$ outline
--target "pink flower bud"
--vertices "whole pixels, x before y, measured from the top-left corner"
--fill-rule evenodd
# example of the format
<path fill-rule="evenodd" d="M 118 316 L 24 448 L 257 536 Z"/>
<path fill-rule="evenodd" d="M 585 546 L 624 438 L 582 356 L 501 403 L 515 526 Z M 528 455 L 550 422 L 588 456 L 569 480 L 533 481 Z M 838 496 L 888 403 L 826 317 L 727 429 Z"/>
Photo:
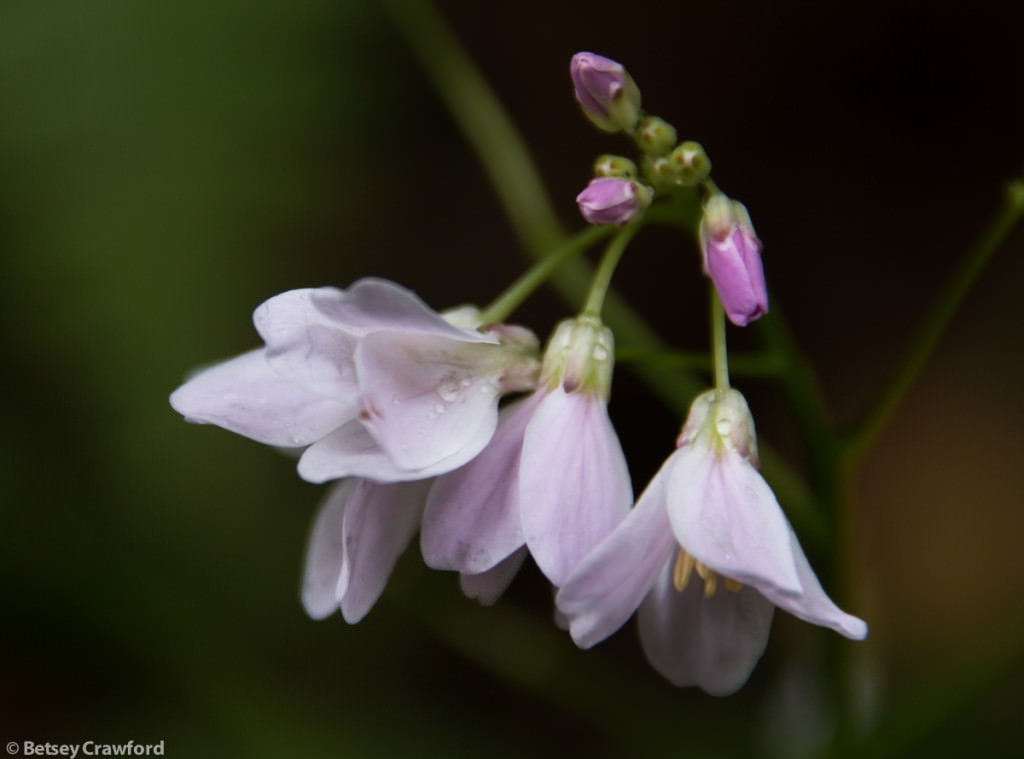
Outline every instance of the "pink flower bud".
<path fill-rule="evenodd" d="M 631 131 L 635 126 L 640 116 L 640 93 L 635 83 L 622 65 L 615 61 L 589 52 L 580 52 L 573 56 L 570 69 L 576 98 L 582 107 L 584 114 L 600 129 L 611 132 L 626 130 Z"/>
<path fill-rule="evenodd" d="M 767 294 L 763 266 L 760 254 L 761 246 L 744 205 L 719 193 L 712 196 L 705 204 L 700 229 L 700 238 L 704 271 L 712 280 L 729 319 L 738 326 L 745 326 L 768 312 Z"/>
<path fill-rule="evenodd" d="M 589 184 L 576 198 L 581 214 L 589 223 L 597 225 L 623 225 L 632 220 L 650 205 L 654 193 L 645 186 L 634 181 L 626 179 L 602 177 L 591 180 Z"/>

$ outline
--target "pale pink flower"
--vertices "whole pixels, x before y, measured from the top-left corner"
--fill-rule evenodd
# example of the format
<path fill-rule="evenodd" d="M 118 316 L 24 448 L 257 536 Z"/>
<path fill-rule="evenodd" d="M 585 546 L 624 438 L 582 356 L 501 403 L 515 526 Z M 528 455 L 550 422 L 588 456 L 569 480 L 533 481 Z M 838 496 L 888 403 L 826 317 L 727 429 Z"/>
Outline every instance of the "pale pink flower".
<path fill-rule="evenodd" d="M 419 525 L 429 481 L 377 483 L 361 478 L 348 478 L 332 486 L 315 519 L 308 544 L 301 596 L 304 607 L 311 618 L 322 619 L 339 609 L 347 623 L 353 624 L 361 620 L 379 598 L 398 559 L 414 536 Z"/>
<path fill-rule="evenodd" d="M 717 696 L 733 692 L 744 684 L 766 645 L 775 605 L 806 621 L 831 628 L 850 639 L 863 639 L 868 632 L 865 622 L 840 610 L 823 591 L 772 491 L 756 469 L 756 444 L 752 420 L 744 398 L 735 390 L 706 392 L 695 400 L 678 442 L 678 448 L 660 469 L 625 520 L 576 569 L 557 594 L 557 607 L 568 618 L 571 635 L 578 645 L 588 648 L 615 632 L 639 606 L 640 637 L 646 654 L 654 667 L 676 685 L 696 685 Z"/>
<path fill-rule="evenodd" d="M 625 459 L 605 408 L 610 390 L 613 351 L 611 333 L 596 320 L 583 317 L 561 323 L 548 344 L 537 392 L 503 409 L 494 439 L 472 462 L 437 479 L 428 497 L 421 534 L 421 546 L 428 566 L 468 573 L 487 572 L 525 545 L 551 583 L 559 586 L 584 556 L 611 532 L 627 512 L 633 496 Z"/>
<path fill-rule="evenodd" d="M 333 485 L 315 517 L 308 544 L 300 598 L 307 613 L 315 619 L 322 619 L 339 610 L 347 623 L 356 624 L 369 612 L 381 595 L 397 561 L 417 532 L 431 480 L 380 484 L 363 478 L 349 478 Z M 525 556 L 524 550 L 514 553 L 486 572 L 462 575 L 461 584 L 466 595 L 487 604 L 494 602 L 511 581 Z"/>
<path fill-rule="evenodd" d="M 497 424 L 497 401 L 504 392 L 532 388 L 537 368 L 536 339 L 525 329 L 496 325 L 479 332 L 471 311 L 462 310 L 445 317 L 434 312 L 410 291 L 384 280 L 362 279 L 346 290 L 329 287 L 288 291 L 272 298 L 255 310 L 254 323 L 266 346 L 198 373 L 172 394 L 170 404 L 190 421 L 215 424 L 258 441 L 276 446 L 304 448 L 298 467 L 301 477 L 315 483 L 355 475 L 383 481 L 420 480 L 455 468 L 472 458 L 488 443 Z"/>

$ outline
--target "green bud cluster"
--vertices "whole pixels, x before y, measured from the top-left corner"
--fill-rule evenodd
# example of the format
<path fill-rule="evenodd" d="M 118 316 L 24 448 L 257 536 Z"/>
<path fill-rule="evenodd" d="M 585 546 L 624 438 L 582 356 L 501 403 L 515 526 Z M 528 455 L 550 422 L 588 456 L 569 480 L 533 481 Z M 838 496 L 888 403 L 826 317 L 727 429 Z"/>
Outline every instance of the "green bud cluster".
<path fill-rule="evenodd" d="M 627 72 L 614 62 L 606 61 L 603 65 L 624 80 L 623 89 L 616 93 L 633 108 L 628 121 L 632 126 L 624 126 L 627 122 L 618 118 L 614 131 L 621 131 L 630 136 L 640 152 L 639 163 L 619 155 L 606 154 L 598 157 L 593 164 L 593 175 L 597 178 L 629 179 L 653 193 L 669 193 L 677 190 L 696 187 L 709 180 L 711 169 L 711 162 L 704 148 L 697 142 L 690 140 L 679 141 L 676 127 L 660 117 L 643 112 L 640 108 L 639 90 Z M 637 95 L 634 97 L 624 97 L 624 93 Z"/>

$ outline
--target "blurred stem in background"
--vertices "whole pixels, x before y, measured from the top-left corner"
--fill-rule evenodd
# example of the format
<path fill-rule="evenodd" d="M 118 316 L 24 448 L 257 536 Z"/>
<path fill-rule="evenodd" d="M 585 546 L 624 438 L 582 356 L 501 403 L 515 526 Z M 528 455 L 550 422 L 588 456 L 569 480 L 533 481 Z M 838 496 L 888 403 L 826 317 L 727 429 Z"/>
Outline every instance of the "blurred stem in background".
<path fill-rule="evenodd" d="M 903 359 L 861 420 L 851 430 L 838 430 L 828 412 L 813 369 L 800 352 L 774 298 L 771 315 L 756 326 L 764 350 L 760 355 L 734 358 L 735 373 L 776 378 L 798 425 L 807 467 L 807 482 L 761 442 L 762 468 L 794 523 L 830 561 L 823 574 L 838 587 L 840 596 L 855 594 L 853 578 L 843 573 L 852 565 L 852 483 L 858 464 L 890 420 L 931 355 L 967 293 L 997 249 L 1015 227 L 1024 211 L 1024 184 L 1011 183 L 1006 204 L 948 282 L 906 350 Z M 557 219 L 539 173 L 511 119 L 434 7 L 426 0 L 381 0 L 473 149 L 526 252 L 534 259 L 559 262 L 544 269 L 553 287 L 575 308 L 582 302 L 594 272 L 585 261 L 549 254 L 557 249 L 574 248 L 582 236 L 569 241 Z M 710 369 L 707 358 L 673 352 L 626 302 L 609 289 L 604 318 L 616 334 L 623 360 L 681 417 L 705 383 L 694 374 Z M 882 725 L 874 743 L 853 731 L 849 661 L 840 653 L 830 658 L 838 721 L 832 749 L 839 755 L 859 740 L 882 755 L 895 729 L 892 719 Z M 920 699 L 917 693 L 908 702 L 929 705 L 914 711 L 911 726 L 933 725 L 953 708 L 951 700 L 976 694 L 977 687 L 945 690 L 956 697 Z M 670 205 L 651 209 L 644 222 L 667 223 L 694 234 L 695 210 Z M 853 646 L 837 639 L 831 647 L 837 652 L 849 652 Z M 1020 644 L 1010 648 L 1019 659 Z M 904 733 L 896 743 L 909 740 Z M 504 317 L 507 309 L 496 309 Z"/>

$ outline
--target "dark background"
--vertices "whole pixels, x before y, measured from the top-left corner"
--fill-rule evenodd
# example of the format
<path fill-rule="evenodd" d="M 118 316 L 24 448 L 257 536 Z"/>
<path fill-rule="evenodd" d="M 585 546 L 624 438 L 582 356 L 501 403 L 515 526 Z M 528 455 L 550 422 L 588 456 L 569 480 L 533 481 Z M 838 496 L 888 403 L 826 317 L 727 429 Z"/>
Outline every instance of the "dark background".
<path fill-rule="evenodd" d="M 376 609 L 358 626 L 307 620 L 296 598 L 306 530 L 323 489 L 302 483 L 277 453 L 219 430 L 186 426 L 165 401 L 190 368 L 255 346 L 250 311 L 274 292 L 377 275 L 400 280 L 438 308 L 493 298 L 527 263 L 475 159 L 386 14 L 370 0 L 9 1 L 0 6 L 0 305 L 4 354 L 0 487 L 0 739 L 61 742 L 166 742 L 168 757 L 631 755 L 794 755 L 829 723 L 800 664 L 827 635 L 779 614 L 767 655 L 741 694 L 722 700 L 672 688 L 646 667 L 630 628 L 593 651 L 580 653 L 550 622 L 548 590 L 529 569 L 496 608 L 482 609 L 460 597 L 454 577 L 426 570 L 411 549 Z M 848 3 L 632 3 L 489 4 L 457 0 L 439 6 L 524 133 L 566 226 L 579 227 L 574 203 L 595 154 L 629 147 L 588 127 L 572 99 L 567 63 L 576 50 L 590 49 L 628 64 L 648 107 L 706 146 L 718 186 L 747 205 L 762 240 L 770 284 L 840 421 L 852 420 L 879 389 L 936 293 L 999 206 L 1006 182 L 1024 170 L 1020 4 Z M 998 253 L 855 482 L 856 600 L 846 605 L 871 623 L 870 641 L 858 646 L 868 722 L 881 727 L 875 755 L 1013 755 L 1022 695 L 1022 384 L 1020 288 L 1024 278 L 1024 238 L 1018 230 Z M 705 290 L 692 244 L 654 230 L 640 237 L 620 268 L 615 284 L 677 348 L 705 345 Z M 617 373 L 612 407 L 639 491 L 669 450 L 679 424 L 625 369 Z M 792 452 L 792 424 L 772 384 L 745 385 L 763 439 Z M 571 308 L 543 293 L 516 315 L 542 335 Z M 731 330 L 738 350 L 751 339 Z"/>

